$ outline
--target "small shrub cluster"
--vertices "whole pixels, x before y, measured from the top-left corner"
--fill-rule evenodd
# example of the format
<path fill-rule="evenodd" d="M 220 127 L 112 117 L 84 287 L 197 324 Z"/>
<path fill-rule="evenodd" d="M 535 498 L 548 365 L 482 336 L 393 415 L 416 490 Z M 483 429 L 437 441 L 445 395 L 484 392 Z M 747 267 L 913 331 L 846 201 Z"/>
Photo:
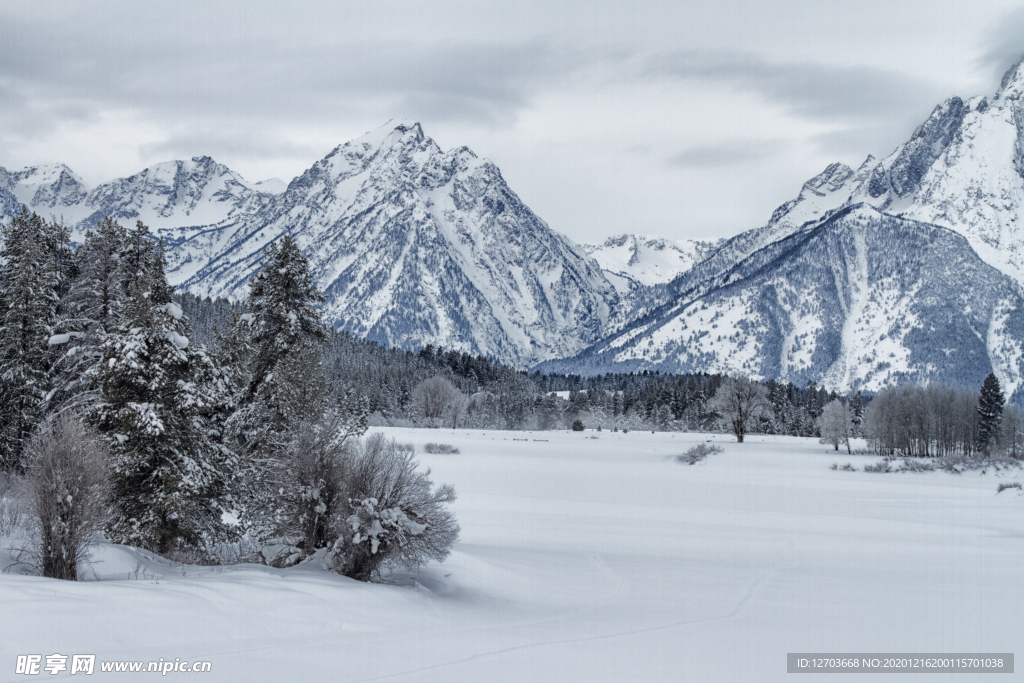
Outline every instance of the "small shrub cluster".
<path fill-rule="evenodd" d="M 857 471 L 857 468 L 852 465 L 851 463 L 847 463 L 841 466 L 838 465 L 838 463 L 832 463 L 829 469 L 836 471 Z"/>
<path fill-rule="evenodd" d="M 1014 482 L 1010 483 L 1002 483 L 998 485 L 997 490 L 997 494 L 1005 490 L 1012 489 L 1022 490 L 1022 484 L 1019 482 Z"/>
<path fill-rule="evenodd" d="M 875 464 L 866 465 L 863 470 L 864 472 L 877 473 L 888 473 L 894 471 L 888 459 L 885 459 Z"/>
<path fill-rule="evenodd" d="M 903 472 L 921 472 L 934 471 L 935 467 L 933 463 L 927 460 L 915 459 L 904 459 L 899 467 L 896 471 Z"/>
<path fill-rule="evenodd" d="M 431 454 L 459 454 L 461 450 L 449 444 L 440 443 L 428 443 L 424 445 L 424 452 Z"/>
<path fill-rule="evenodd" d="M 577 432 L 582 432 L 585 428 L 583 422 L 578 419 L 574 420 L 571 426 L 572 431 Z"/>
<path fill-rule="evenodd" d="M 698 444 L 676 458 L 680 462 L 685 462 L 691 466 L 703 460 L 709 455 L 722 452 L 724 450 L 718 445 Z"/>

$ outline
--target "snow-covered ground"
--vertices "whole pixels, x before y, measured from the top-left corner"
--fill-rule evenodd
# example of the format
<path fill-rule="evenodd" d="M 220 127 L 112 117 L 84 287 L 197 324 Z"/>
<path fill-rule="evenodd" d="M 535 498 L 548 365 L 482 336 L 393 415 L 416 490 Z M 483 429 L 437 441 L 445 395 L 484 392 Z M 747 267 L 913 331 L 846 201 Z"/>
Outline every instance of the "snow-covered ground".
<path fill-rule="evenodd" d="M 1024 479 L 1024 471 L 875 474 L 829 470 L 831 462 L 862 467 L 878 458 L 836 453 L 810 439 L 752 437 L 742 446 L 721 435 L 588 432 L 526 433 L 398 429 L 382 430 L 421 449 L 428 440 L 456 445 L 460 455 L 420 455 L 436 481 L 455 484 L 461 539 L 448 561 L 382 584 L 363 584 L 308 567 L 278 570 L 260 566 L 176 567 L 120 546 L 102 546 L 93 569 L 101 581 L 70 583 L 8 573 L 0 575 L 0 681 L 26 680 L 14 674 L 16 654 L 97 654 L 97 660 L 209 660 L 213 668 L 204 681 L 769 681 L 786 679 L 786 652 L 1024 652 L 1024 498 L 1016 488 L 996 494 L 998 483 Z M 695 466 L 680 464 L 671 457 L 709 438 L 725 448 Z M 963 682 L 985 677 L 949 673 L 925 678 Z M 821 675 L 814 680 L 853 680 Z"/>

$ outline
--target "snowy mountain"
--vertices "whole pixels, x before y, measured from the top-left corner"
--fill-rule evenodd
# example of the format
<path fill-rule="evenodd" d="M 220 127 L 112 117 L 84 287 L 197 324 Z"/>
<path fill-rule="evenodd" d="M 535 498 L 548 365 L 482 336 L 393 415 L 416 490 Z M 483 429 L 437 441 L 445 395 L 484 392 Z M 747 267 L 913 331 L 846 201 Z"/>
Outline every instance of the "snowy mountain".
<path fill-rule="evenodd" d="M 580 244 L 586 253 L 596 260 L 620 294 L 625 295 L 635 288 L 668 283 L 704 259 L 716 247 L 716 242 L 695 240 L 672 240 L 645 235 L 625 234 L 609 238 L 602 244 Z"/>
<path fill-rule="evenodd" d="M 836 162 L 805 183 L 797 197 L 776 209 L 767 225 L 719 243 L 672 281 L 627 298 L 638 312 L 609 337 L 577 357 L 540 366 L 545 370 L 589 373 L 638 369 L 736 372 L 802 382 L 814 380 L 839 389 L 876 389 L 887 383 L 927 379 L 976 385 L 993 369 L 1011 393 L 1021 387 L 1020 297 L 1024 276 L 1024 70 L 1018 63 L 1007 72 L 995 96 L 964 101 L 956 96 L 939 105 L 907 141 L 882 160 L 869 156 L 856 170 Z M 642 297 L 646 310 L 634 304 Z"/>
<path fill-rule="evenodd" d="M 774 378 L 802 385 L 810 379 L 841 390 L 876 390 L 887 384 L 923 380 L 978 386 L 988 372 L 997 372 L 1008 395 L 1024 388 L 1024 299 L 1014 281 L 980 259 L 962 235 L 942 227 L 887 215 L 863 203 L 840 210 L 760 249 L 723 272 L 712 269 L 700 279 L 699 266 L 674 301 L 572 359 L 545 363 L 540 370 L 593 373 L 649 369 L 673 372 L 743 372 L 759 378 Z M 673 285 L 684 286 L 686 275 Z"/>
<path fill-rule="evenodd" d="M 140 219 L 157 234 L 174 243 L 207 229 L 255 212 L 267 202 L 280 182 L 250 183 L 234 172 L 209 157 L 195 157 L 188 161 L 174 161 L 157 164 L 129 177 L 117 179 L 90 189 L 64 164 L 32 167 L 12 173 L 0 167 L 0 219 L 7 219 L 24 205 L 43 216 L 61 219 L 70 227 L 76 240 L 103 217 L 109 215 L 129 226 Z"/>
<path fill-rule="evenodd" d="M 946 100 L 904 143 L 882 160 L 870 156 L 856 169 L 834 163 L 803 185 L 798 196 L 776 209 L 766 226 L 714 243 L 624 235 L 581 248 L 552 230 L 517 198 L 495 166 L 464 147 L 443 152 L 416 124 L 391 124 L 337 148 L 290 183 L 251 183 L 206 156 L 161 164 L 91 189 L 62 164 L 0 173 L 0 218 L 11 215 L 22 202 L 45 215 L 63 216 L 79 235 L 105 213 L 129 223 L 140 218 L 167 241 L 170 280 L 197 294 L 240 298 L 265 246 L 284 233 L 293 235 L 310 259 L 318 284 L 328 292 L 327 318 L 340 329 L 410 350 L 431 343 L 487 355 L 521 368 L 545 361 L 544 369 L 574 372 L 638 369 L 745 371 L 761 377 L 823 381 L 837 388 L 878 388 L 883 382 L 924 378 L 974 383 L 983 368 L 994 368 L 1006 387 L 1020 385 L 1018 299 L 1024 279 L 1024 66 L 1010 68 L 994 96 Z"/>
<path fill-rule="evenodd" d="M 833 164 L 805 184 L 798 197 L 777 209 L 766 227 L 752 233 L 745 254 L 792 233 L 807 221 L 817 220 L 833 209 L 864 202 L 887 213 L 947 227 L 963 235 L 982 259 L 1024 285 L 1024 67 L 1019 63 L 1007 71 L 997 92 L 991 98 L 977 97 L 965 101 L 956 96 L 939 105 L 907 141 L 882 160 L 869 156 L 856 171 L 842 164 Z"/>
<path fill-rule="evenodd" d="M 23 204 L 45 216 L 63 217 L 77 239 L 106 214 L 129 226 L 138 218 L 166 241 L 169 281 L 194 293 L 238 299 L 247 296 L 246 283 L 270 241 L 290 232 L 309 258 L 320 287 L 327 291 L 326 317 L 336 327 L 388 344 L 416 350 L 429 343 L 490 356 L 521 368 L 549 358 L 573 355 L 604 335 L 621 299 L 598 265 L 586 252 L 548 227 L 508 187 L 496 166 L 464 147 L 444 152 L 415 124 L 393 124 L 337 148 L 286 186 L 277 179 L 253 184 L 208 157 L 162 163 L 91 189 L 63 165 L 32 168 L 12 174 L 0 167 L 0 218 L 10 217 Z"/>
<path fill-rule="evenodd" d="M 237 298 L 246 296 L 245 283 L 270 241 L 287 232 L 293 235 L 308 256 L 319 285 L 327 292 L 326 317 L 338 328 L 391 345 L 415 349 L 431 343 L 491 356 L 521 368 L 548 358 L 571 355 L 600 338 L 620 298 L 599 267 L 582 249 L 552 230 L 525 205 L 506 184 L 496 166 L 464 147 L 444 152 L 415 124 L 388 125 L 335 149 L 252 214 L 241 213 L 235 218 L 172 245 L 168 258 L 170 275 L 194 293 Z"/>

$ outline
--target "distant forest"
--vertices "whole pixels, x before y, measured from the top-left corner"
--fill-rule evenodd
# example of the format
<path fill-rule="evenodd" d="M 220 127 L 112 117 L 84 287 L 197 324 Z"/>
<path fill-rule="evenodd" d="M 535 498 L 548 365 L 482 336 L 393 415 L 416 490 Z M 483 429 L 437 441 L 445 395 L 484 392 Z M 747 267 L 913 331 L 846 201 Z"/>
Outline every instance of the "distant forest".
<path fill-rule="evenodd" d="M 417 385 L 431 377 L 444 377 L 470 399 L 456 424 L 462 427 L 517 430 L 569 429 L 574 421 L 581 420 L 587 429 L 717 430 L 718 415 L 707 406 L 725 377 L 719 374 L 665 374 L 649 372 L 583 376 L 521 372 L 482 356 L 430 345 L 416 352 L 388 347 L 341 332 L 333 332 L 325 350 L 325 363 L 334 395 L 339 398 L 351 389 L 366 401 L 372 424 L 406 426 L 422 424 L 412 395 Z M 766 383 L 772 411 L 759 419 L 752 432 L 810 437 L 820 435 L 817 423 L 825 405 L 839 396 L 812 382 L 803 387 L 772 380 Z M 218 334 L 230 328 L 232 316 L 246 312 L 243 304 L 178 292 L 174 296 L 191 322 L 197 342 L 216 347 Z M 848 399 L 857 425 L 869 398 L 858 393 Z"/>

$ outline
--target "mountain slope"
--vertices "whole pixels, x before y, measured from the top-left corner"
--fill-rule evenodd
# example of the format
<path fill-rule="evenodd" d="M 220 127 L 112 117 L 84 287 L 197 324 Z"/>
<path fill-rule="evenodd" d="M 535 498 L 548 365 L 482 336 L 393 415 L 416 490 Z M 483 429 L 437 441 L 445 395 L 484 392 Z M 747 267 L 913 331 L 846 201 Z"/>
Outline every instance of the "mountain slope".
<path fill-rule="evenodd" d="M 541 370 L 591 373 L 648 369 L 675 372 L 737 372 L 802 384 L 811 379 L 840 390 L 876 390 L 889 383 L 924 380 L 977 386 L 988 372 L 996 371 L 1009 395 L 1021 388 L 1024 371 L 1024 305 L 1019 288 L 1012 280 L 981 260 L 961 235 L 938 226 L 886 215 L 862 203 L 839 211 L 757 251 L 730 268 L 700 283 L 676 300 L 573 359 L 543 364 Z"/>

